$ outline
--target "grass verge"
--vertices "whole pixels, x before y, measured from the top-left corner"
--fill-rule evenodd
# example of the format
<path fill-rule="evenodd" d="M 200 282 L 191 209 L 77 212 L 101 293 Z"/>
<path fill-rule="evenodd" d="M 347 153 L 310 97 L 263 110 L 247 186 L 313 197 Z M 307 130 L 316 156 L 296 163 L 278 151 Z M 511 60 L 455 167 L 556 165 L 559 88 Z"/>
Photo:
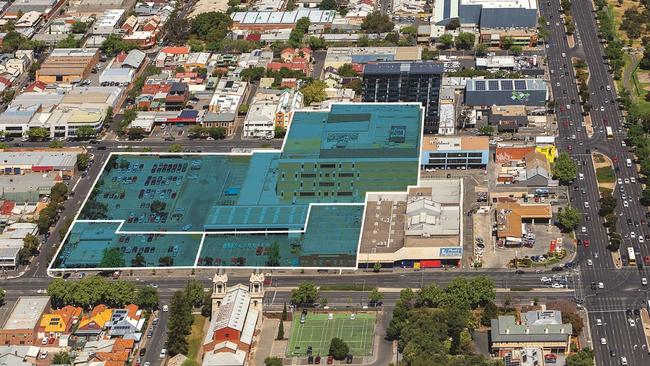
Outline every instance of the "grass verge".
<path fill-rule="evenodd" d="M 206 318 L 201 315 L 194 315 L 194 321 L 193 319 L 192 329 L 191 333 L 188 338 L 188 355 L 187 355 L 189 359 L 197 360 L 198 354 L 202 343 L 203 337 L 203 330 L 204 322 Z"/>
<path fill-rule="evenodd" d="M 611 167 L 607 166 L 603 167 L 601 167 L 596 169 L 596 173 L 598 182 L 601 183 L 612 183 L 616 180 L 614 171 Z"/>

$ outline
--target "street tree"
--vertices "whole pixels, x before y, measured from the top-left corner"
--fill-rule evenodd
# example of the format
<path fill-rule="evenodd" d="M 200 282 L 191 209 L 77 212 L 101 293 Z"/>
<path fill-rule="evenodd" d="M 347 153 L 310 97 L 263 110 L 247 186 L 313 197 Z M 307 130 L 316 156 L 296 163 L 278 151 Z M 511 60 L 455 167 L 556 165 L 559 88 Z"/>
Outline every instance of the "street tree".
<path fill-rule="evenodd" d="M 90 161 L 90 157 L 88 153 L 77 154 L 77 160 L 76 164 L 78 169 L 82 171 L 86 170 Z"/>
<path fill-rule="evenodd" d="M 640 203 L 645 206 L 650 206 L 650 188 L 646 188 L 642 190 L 640 199 Z"/>
<path fill-rule="evenodd" d="M 480 43 L 475 47 L 476 55 L 479 56 L 486 56 L 487 54 L 488 48 L 486 44 Z"/>
<path fill-rule="evenodd" d="M 369 294 L 368 297 L 370 303 L 375 304 L 379 303 L 384 297 L 383 293 L 379 292 L 378 288 L 374 287 Z"/>
<path fill-rule="evenodd" d="M 456 37 L 456 41 L 455 44 L 457 49 L 470 50 L 473 46 L 474 48 L 475 40 L 475 36 L 473 33 L 467 32 L 462 32 Z"/>
<path fill-rule="evenodd" d="M 566 231 L 570 231 L 574 229 L 579 224 L 581 217 L 580 212 L 576 209 L 571 206 L 566 205 L 562 210 L 557 216 L 557 220 L 558 224 L 562 230 Z"/>
<path fill-rule="evenodd" d="M 187 337 L 191 332 L 191 328 L 193 321 L 191 304 L 188 300 L 186 291 L 176 291 L 173 295 L 170 303 L 169 316 L 167 327 L 167 338 L 166 347 L 171 357 L 177 354 L 187 354 L 188 348 L 188 342 Z"/>
<path fill-rule="evenodd" d="M 577 168 L 576 164 L 566 152 L 561 152 L 553 165 L 552 170 L 554 177 L 558 179 L 561 183 L 566 184 L 572 181 L 576 178 L 577 172 Z"/>
<path fill-rule="evenodd" d="M 319 291 L 313 282 L 301 282 L 297 289 L 292 290 L 291 297 L 291 303 L 297 306 L 309 306 L 316 302 L 319 297 Z"/>
<path fill-rule="evenodd" d="M 203 286 L 200 282 L 195 279 L 191 279 L 187 284 L 185 289 L 186 293 L 187 299 L 193 307 L 197 307 L 197 308 L 201 306 L 204 298 Z"/>
<path fill-rule="evenodd" d="M 523 50 L 524 49 L 520 46 L 511 46 L 509 50 L 513 55 L 518 56 L 522 54 Z"/>
<path fill-rule="evenodd" d="M 494 132 L 494 127 L 487 124 L 482 126 L 478 129 L 479 134 L 485 136 L 491 136 Z"/>
<path fill-rule="evenodd" d="M 349 347 L 341 338 L 336 337 L 331 339 L 329 350 L 329 355 L 333 356 L 334 359 L 338 360 L 342 360 L 348 355 L 349 351 Z"/>
<path fill-rule="evenodd" d="M 155 310 L 158 306 L 160 299 L 158 296 L 158 289 L 150 286 L 143 286 L 138 289 L 135 296 L 136 300 L 136 304 L 140 307 L 144 309 L 151 310 Z"/>
<path fill-rule="evenodd" d="M 459 28 L 460 28 L 460 22 L 459 18 L 452 18 L 448 23 L 445 28 L 448 30 L 455 30 Z"/>
<path fill-rule="evenodd" d="M 182 152 L 183 150 L 183 149 L 182 145 L 181 145 L 177 143 L 170 145 L 169 150 L 168 148 L 169 152 L 177 153 L 175 152 Z"/>
<path fill-rule="evenodd" d="M 128 138 L 132 140 L 138 140 L 144 138 L 145 134 L 145 132 L 143 128 L 139 127 L 128 128 L 127 134 Z"/>
<path fill-rule="evenodd" d="M 570 354 L 566 359 L 566 366 L 595 366 L 594 359 L 594 353 L 591 349 L 587 348 L 583 348 L 583 349 L 577 352 Z"/>
<path fill-rule="evenodd" d="M 35 128 L 29 129 L 27 133 L 28 138 L 33 141 L 40 141 L 44 139 L 49 136 L 49 131 L 46 129 L 41 127 L 37 127 Z"/>
<path fill-rule="evenodd" d="M 84 140 L 96 137 L 97 133 L 95 129 L 93 127 L 89 126 L 82 126 L 78 128 L 77 128 L 75 132 L 75 134 L 76 138 L 80 140 Z"/>
<path fill-rule="evenodd" d="M 599 215 L 603 217 L 613 213 L 617 205 L 617 199 L 609 192 L 604 192 L 599 200 L 600 204 Z"/>
<path fill-rule="evenodd" d="M 501 46 L 502 48 L 507 50 L 511 48 L 514 44 L 514 40 L 513 38 L 509 36 L 506 36 L 501 39 Z"/>
<path fill-rule="evenodd" d="M 441 48 L 445 49 L 449 49 L 453 44 L 454 42 L 453 37 L 450 33 L 446 33 L 444 34 L 438 38 L 438 42 Z"/>

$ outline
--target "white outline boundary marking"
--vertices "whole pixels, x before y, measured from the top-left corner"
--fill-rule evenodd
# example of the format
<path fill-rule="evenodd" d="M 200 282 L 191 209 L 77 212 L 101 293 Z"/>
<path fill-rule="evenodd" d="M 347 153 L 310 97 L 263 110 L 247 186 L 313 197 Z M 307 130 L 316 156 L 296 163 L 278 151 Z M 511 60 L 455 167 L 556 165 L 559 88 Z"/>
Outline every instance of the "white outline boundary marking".
<path fill-rule="evenodd" d="M 369 194 L 407 193 L 409 189 L 420 186 L 421 177 L 420 168 L 422 155 L 425 108 L 420 102 L 376 103 L 364 102 L 362 103 L 333 103 L 329 109 L 315 110 L 303 109 L 295 112 L 331 112 L 333 105 L 413 105 L 419 107 L 421 120 L 420 119 L 419 144 L 416 164 L 417 180 L 416 185 L 407 185 L 406 191 L 390 191 L 382 192 L 378 191 L 366 192 L 363 203 L 309 203 L 305 223 L 305 227 L 301 230 L 278 230 L 211 232 L 207 231 L 144 231 L 122 232 L 121 228 L 126 220 L 79 220 L 78 218 L 101 177 L 102 177 L 106 167 L 113 155 L 120 156 L 145 156 L 149 155 L 161 157 L 168 156 L 208 156 L 212 155 L 223 156 L 251 156 L 256 153 L 279 153 L 283 152 L 290 132 L 291 122 L 286 133 L 280 150 L 274 149 L 253 149 L 249 152 L 235 153 L 212 152 L 200 153 L 143 152 L 117 152 L 111 151 L 84 200 L 77 212 L 72 223 L 60 244 L 47 269 L 48 276 L 58 272 L 63 273 L 67 271 L 114 271 L 135 270 L 210 269 L 228 268 L 247 269 L 260 269 L 265 268 L 283 270 L 300 270 L 304 269 L 315 270 L 321 269 L 332 270 L 358 270 L 360 250 Z M 206 235 L 249 234 L 271 234 L 304 233 L 308 226 L 312 205 L 337 206 L 364 206 L 361 218 L 360 229 L 354 267 L 281 267 L 247 266 L 201 266 L 197 265 Z M 128 234 L 132 235 L 151 234 L 189 235 L 194 234 L 199 234 L 203 235 L 193 266 L 112 267 L 108 268 L 53 268 L 54 263 L 58 257 L 74 226 L 78 222 L 87 222 L 120 223 L 114 234 Z"/>

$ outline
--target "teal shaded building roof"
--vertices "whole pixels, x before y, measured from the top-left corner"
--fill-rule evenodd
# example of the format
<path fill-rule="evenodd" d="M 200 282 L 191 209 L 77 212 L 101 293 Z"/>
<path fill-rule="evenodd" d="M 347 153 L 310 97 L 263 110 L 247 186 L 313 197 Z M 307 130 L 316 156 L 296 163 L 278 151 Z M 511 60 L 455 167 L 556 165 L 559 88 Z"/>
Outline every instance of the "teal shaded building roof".
<path fill-rule="evenodd" d="M 282 159 L 327 159 L 356 158 L 377 159 L 389 157 L 396 158 L 418 157 L 420 146 L 422 113 L 418 104 L 334 104 L 329 112 L 299 111 L 294 114 L 282 155 Z"/>

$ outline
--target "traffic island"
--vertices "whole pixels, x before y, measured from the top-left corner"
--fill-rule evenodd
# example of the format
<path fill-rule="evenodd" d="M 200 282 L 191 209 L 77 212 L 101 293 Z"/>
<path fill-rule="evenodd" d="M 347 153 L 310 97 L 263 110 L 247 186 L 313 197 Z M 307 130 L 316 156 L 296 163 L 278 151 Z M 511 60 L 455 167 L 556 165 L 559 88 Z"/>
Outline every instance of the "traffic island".
<path fill-rule="evenodd" d="M 601 198 L 604 193 L 611 193 L 615 187 L 616 179 L 612 160 L 608 156 L 598 153 L 592 153 L 592 161 L 596 174 L 599 191 Z"/>

